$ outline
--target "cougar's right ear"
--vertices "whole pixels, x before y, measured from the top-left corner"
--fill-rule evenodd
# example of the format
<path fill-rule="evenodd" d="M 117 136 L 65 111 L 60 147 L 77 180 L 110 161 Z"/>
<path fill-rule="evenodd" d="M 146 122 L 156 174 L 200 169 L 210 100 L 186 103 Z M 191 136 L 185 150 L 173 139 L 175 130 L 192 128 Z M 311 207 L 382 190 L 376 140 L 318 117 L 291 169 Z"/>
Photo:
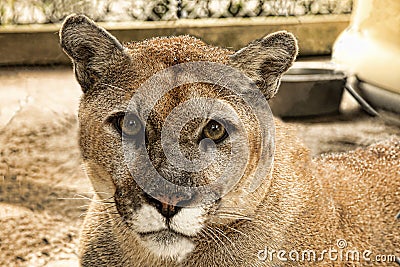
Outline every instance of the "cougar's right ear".
<path fill-rule="evenodd" d="M 101 77 L 111 71 L 111 67 L 122 61 L 129 61 L 130 57 L 124 50 L 124 48 L 118 40 L 104 29 L 98 26 L 90 19 L 83 15 L 77 15 L 73 14 L 66 18 L 60 30 L 60 42 L 61 46 L 65 52 L 72 60 L 74 66 L 74 70 L 77 81 L 79 82 L 84 93 L 90 90 Z"/>

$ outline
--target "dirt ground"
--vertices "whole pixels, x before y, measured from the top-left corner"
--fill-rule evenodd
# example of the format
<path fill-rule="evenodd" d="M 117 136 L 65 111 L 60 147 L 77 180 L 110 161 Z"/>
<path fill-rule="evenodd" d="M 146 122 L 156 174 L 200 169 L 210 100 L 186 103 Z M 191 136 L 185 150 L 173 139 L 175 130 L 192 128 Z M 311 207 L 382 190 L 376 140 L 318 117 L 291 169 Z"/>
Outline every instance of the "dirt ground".
<path fill-rule="evenodd" d="M 81 164 L 77 142 L 77 123 L 76 114 L 80 92 L 80 88 L 74 79 L 71 69 L 64 67 L 37 69 L 0 69 L 0 245 L 0 266 L 78 266 L 77 247 L 80 227 L 92 195 L 90 183 L 81 169 Z M 299 136 L 308 146 L 314 155 L 327 152 L 345 151 L 386 139 L 394 135 L 400 136 L 400 127 L 386 124 L 377 118 L 372 118 L 360 111 L 347 94 L 340 114 L 316 118 L 300 119 L 287 121 L 299 129 Z"/>

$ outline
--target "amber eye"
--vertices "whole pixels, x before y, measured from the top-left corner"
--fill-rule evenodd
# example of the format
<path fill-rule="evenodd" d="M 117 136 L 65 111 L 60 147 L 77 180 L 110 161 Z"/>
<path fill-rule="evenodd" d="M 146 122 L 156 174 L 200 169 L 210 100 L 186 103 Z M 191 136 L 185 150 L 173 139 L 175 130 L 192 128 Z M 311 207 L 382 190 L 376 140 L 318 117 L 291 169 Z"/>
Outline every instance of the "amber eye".
<path fill-rule="evenodd" d="M 138 134 L 142 132 L 142 124 L 140 120 L 137 116 L 132 114 L 129 114 L 125 116 L 121 116 L 117 118 L 116 125 L 117 130 L 123 134 L 123 136 L 128 137 L 134 137 L 138 135 Z"/>
<path fill-rule="evenodd" d="M 217 143 L 221 142 L 228 137 L 228 134 L 224 126 L 220 123 L 214 120 L 212 120 L 204 127 L 203 132 L 203 138 L 208 138 L 212 140 Z"/>

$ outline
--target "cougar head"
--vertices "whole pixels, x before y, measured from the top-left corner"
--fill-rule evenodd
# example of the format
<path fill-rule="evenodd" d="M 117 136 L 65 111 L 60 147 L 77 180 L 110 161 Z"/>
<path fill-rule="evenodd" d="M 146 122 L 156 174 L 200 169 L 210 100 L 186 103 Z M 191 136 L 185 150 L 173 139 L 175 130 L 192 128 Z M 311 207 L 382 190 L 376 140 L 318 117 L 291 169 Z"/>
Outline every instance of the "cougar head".
<path fill-rule="evenodd" d="M 251 214 L 267 190 L 274 148 L 273 138 L 274 126 L 265 100 L 272 98 L 277 91 L 282 74 L 291 66 L 297 54 L 297 44 L 293 35 L 283 31 L 271 34 L 253 42 L 236 52 L 210 46 L 195 38 L 187 36 L 156 38 L 140 42 L 121 44 L 116 38 L 83 15 L 72 15 L 66 19 L 60 32 L 61 46 L 72 60 L 76 77 L 83 91 L 79 112 L 80 134 L 80 146 L 87 172 L 99 199 L 112 203 L 116 209 L 116 218 L 126 230 L 127 234 L 134 235 L 144 247 L 159 257 L 182 259 L 195 248 L 196 244 L 213 225 L 228 224 L 240 220 Z"/>

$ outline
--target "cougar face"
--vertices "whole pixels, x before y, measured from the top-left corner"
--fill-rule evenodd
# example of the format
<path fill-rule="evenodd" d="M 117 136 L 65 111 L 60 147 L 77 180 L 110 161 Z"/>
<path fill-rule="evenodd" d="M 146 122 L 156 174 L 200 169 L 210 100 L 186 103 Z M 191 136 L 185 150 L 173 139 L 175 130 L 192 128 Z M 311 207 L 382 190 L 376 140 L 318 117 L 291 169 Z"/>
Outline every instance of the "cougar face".
<path fill-rule="evenodd" d="M 115 156 L 105 159 L 112 164 L 106 167 L 106 173 L 112 177 L 100 180 L 110 179 L 116 189 L 108 193 L 113 195 L 119 215 L 128 228 L 136 233 L 148 248 L 161 256 L 177 256 L 191 250 L 194 245 L 193 240 L 207 225 L 218 221 L 216 214 L 225 202 L 219 197 L 229 189 L 226 184 L 214 184 L 208 189 L 204 187 L 210 185 L 222 175 L 232 159 L 232 142 L 246 144 L 246 140 L 240 140 L 244 134 L 235 120 L 229 120 L 231 114 L 222 112 L 228 107 L 238 112 L 244 108 L 239 101 L 234 105 L 223 100 L 232 95 L 221 88 L 215 88 L 211 85 L 198 84 L 179 87 L 162 97 L 147 118 L 142 113 L 139 105 L 135 102 L 123 103 L 123 106 L 134 105 L 131 109 L 120 109 L 116 106 L 104 106 L 102 113 L 107 114 L 103 119 L 101 124 L 95 126 L 104 136 L 102 145 L 109 150 L 118 150 L 118 160 L 112 160 Z M 171 130 L 177 130 L 179 137 L 176 144 L 182 154 L 182 158 L 175 158 L 174 154 L 168 156 L 162 143 L 162 130 L 168 122 L 168 116 L 173 110 L 194 97 L 198 100 L 190 103 L 188 109 L 202 108 L 207 117 L 191 119 L 184 124 L 173 121 Z M 196 163 L 203 153 L 213 152 L 213 160 L 198 170 L 183 166 L 177 166 L 177 160 L 186 160 Z M 222 103 L 218 102 L 204 107 L 199 99 L 212 96 L 217 92 Z M 248 121 L 248 135 L 257 135 L 255 123 Z M 81 142 L 86 143 L 100 133 L 92 132 L 86 137 L 82 138 Z M 95 170 L 99 168 L 97 162 L 106 160 L 99 157 L 94 164 L 90 163 L 88 168 Z M 97 152 L 97 148 L 90 147 L 87 152 L 91 159 Z M 163 183 L 164 179 L 180 188 Z M 120 96 L 116 99 L 131 99 L 128 92 L 129 97 Z M 205 188 L 195 191 L 188 189 L 193 188 Z M 90 126 L 81 124 L 82 130 Z M 243 114 L 241 119 L 250 120 Z M 145 183 L 145 188 L 138 183 Z M 240 172 L 232 168 L 232 172 Z M 172 137 L 167 133 L 167 139 Z M 131 93 L 136 89 L 129 89 Z M 86 155 L 85 148 L 82 153 Z M 238 166 L 244 165 L 237 162 Z M 236 150 L 244 149 L 236 147 Z"/>
<path fill-rule="evenodd" d="M 180 260 L 193 250 L 199 237 L 206 235 L 213 225 L 224 224 L 248 216 L 260 201 L 249 195 L 246 204 L 242 201 L 249 193 L 250 180 L 260 179 L 260 189 L 268 186 L 268 177 L 258 177 L 255 171 L 262 153 L 262 131 L 260 121 L 243 98 L 245 94 L 253 95 L 259 89 L 267 100 L 275 94 L 281 76 L 291 65 L 297 55 L 297 45 L 293 36 L 286 32 L 279 32 L 256 41 L 235 53 L 222 49 L 209 46 L 197 39 L 187 36 L 160 38 L 122 45 L 114 37 L 85 17 L 76 15 L 67 18 L 60 33 L 62 47 L 73 60 L 76 77 L 84 92 L 79 110 L 80 132 L 80 144 L 86 170 L 99 200 L 110 203 L 114 209 L 113 220 L 124 227 L 125 233 L 134 237 L 150 251 L 157 256 Z M 243 84 L 241 95 L 220 84 L 213 84 L 202 81 L 202 73 L 213 76 L 212 66 L 226 66 L 227 71 L 218 76 L 223 81 L 239 80 Z M 204 68 L 187 72 L 188 63 L 200 62 Z M 173 86 L 162 94 L 157 88 L 172 82 Z M 189 83 L 178 81 L 191 74 L 195 82 Z M 160 73 L 162 79 L 147 82 Z M 271 158 L 273 150 L 273 141 L 269 146 Z M 255 191 L 262 199 L 263 190 Z M 233 207 L 244 212 L 232 212 Z M 247 76 L 252 80 L 246 83 Z"/>

